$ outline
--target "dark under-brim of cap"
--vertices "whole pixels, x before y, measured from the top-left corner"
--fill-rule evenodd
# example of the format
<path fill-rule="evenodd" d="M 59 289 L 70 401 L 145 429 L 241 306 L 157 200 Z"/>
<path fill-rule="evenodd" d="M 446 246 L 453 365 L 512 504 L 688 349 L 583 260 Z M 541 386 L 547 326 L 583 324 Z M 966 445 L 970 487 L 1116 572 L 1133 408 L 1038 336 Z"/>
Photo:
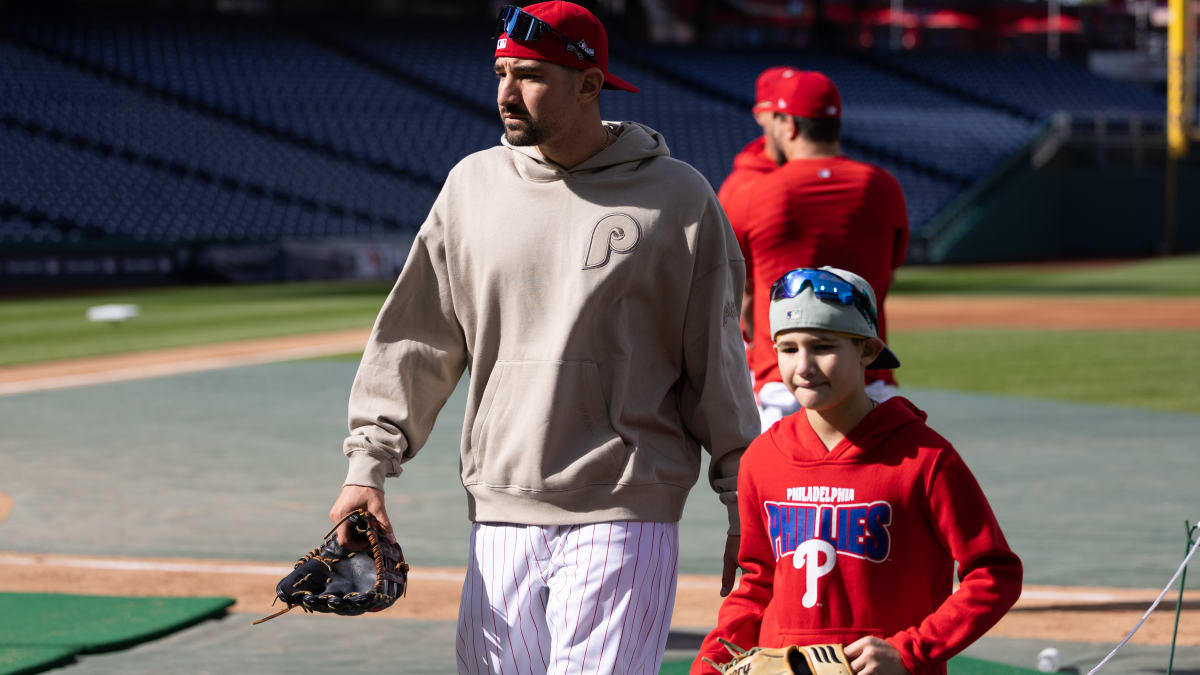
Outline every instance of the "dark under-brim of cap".
<path fill-rule="evenodd" d="M 638 87 L 610 73 L 606 73 L 603 88 L 620 90 L 637 93 L 641 90 Z"/>
<path fill-rule="evenodd" d="M 902 365 L 899 360 L 893 352 L 885 344 L 879 356 L 871 363 L 866 367 L 869 369 L 893 369 L 898 368 Z"/>

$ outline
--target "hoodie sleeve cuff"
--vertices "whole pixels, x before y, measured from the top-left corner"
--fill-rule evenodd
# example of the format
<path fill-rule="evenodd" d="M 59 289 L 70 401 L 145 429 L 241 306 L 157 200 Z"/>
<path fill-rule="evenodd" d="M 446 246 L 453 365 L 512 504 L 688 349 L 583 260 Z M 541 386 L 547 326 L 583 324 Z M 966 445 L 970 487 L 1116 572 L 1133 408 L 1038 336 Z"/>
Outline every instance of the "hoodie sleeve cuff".
<path fill-rule="evenodd" d="M 886 640 L 899 652 L 902 663 L 910 675 L 920 675 L 924 673 L 930 672 L 930 670 L 924 663 L 918 662 L 911 650 L 911 645 L 904 631 Z"/>
<path fill-rule="evenodd" d="M 384 483 L 387 473 L 387 467 L 385 462 L 372 456 L 366 452 L 354 452 L 349 455 L 349 464 L 347 476 L 343 485 L 356 485 L 375 488 L 380 490 L 384 490 Z"/>

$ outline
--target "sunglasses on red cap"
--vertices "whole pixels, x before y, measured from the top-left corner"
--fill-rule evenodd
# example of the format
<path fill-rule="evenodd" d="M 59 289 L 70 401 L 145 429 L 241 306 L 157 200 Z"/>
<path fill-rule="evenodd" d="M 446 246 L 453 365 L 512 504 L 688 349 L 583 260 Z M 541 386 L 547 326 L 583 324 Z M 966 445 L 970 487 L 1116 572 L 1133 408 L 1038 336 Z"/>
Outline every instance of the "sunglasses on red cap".
<path fill-rule="evenodd" d="M 493 40 L 506 33 L 508 38 L 523 42 L 533 42 L 538 40 L 544 32 L 563 42 L 567 51 L 575 55 L 579 61 L 587 60 L 596 63 L 593 49 L 586 46 L 583 40 L 573 41 L 546 22 L 524 11 L 518 7 L 510 5 L 501 8 L 492 36 Z"/>

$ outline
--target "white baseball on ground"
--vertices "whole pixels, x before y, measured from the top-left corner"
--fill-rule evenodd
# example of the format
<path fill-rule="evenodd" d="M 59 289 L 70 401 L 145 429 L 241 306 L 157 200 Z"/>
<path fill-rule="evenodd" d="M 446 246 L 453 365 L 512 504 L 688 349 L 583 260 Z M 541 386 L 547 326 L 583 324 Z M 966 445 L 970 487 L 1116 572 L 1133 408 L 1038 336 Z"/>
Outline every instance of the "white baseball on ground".
<path fill-rule="evenodd" d="M 1057 672 L 1060 662 L 1060 653 L 1055 647 L 1047 647 L 1039 652 L 1037 658 L 1037 667 L 1040 672 Z"/>

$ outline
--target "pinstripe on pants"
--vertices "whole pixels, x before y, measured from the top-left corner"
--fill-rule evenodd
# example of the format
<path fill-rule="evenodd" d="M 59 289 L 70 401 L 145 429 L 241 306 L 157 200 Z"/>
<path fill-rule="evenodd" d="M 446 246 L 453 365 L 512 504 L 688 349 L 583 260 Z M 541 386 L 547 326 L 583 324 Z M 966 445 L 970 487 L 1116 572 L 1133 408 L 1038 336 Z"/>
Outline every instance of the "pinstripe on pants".
<path fill-rule="evenodd" d="M 533 526 L 497 523 L 474 523 L 471 534 L 471 553 L 460 603 L 456 648 L 459 673 L 481 674 L 658 673 L 673 610 L 678 556 L 678 523 L 619 521 L 573 526 Z"/>

